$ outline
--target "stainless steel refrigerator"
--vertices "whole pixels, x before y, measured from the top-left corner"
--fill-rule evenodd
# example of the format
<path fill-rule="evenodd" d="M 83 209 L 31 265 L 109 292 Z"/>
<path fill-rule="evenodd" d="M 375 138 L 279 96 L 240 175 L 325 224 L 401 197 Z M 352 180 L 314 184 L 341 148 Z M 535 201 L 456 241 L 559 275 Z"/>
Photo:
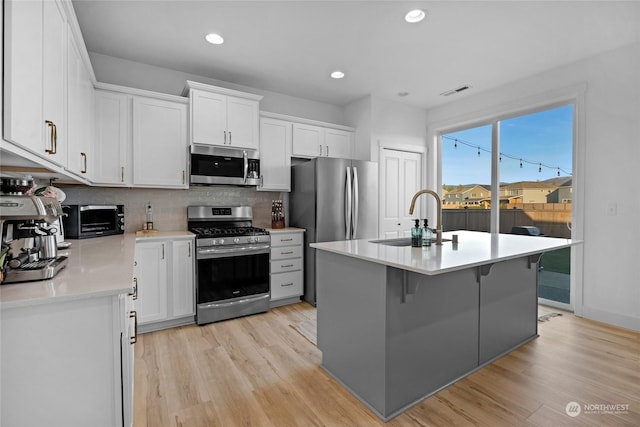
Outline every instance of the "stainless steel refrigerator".
<path fill-rule="evenodd" d="M 290 226 L 306 228 L 304 247 L 304 300 L 316 305 L 315 270 L 315 249 L 309 247 L 309 243 L 357 239 L 375 239 L 378 235 L 378 164 L 366 161 L 326 158 L 317 158 L 307 162 L 294 165 L 292 169 L 292 191 L 290 195 Z"/>

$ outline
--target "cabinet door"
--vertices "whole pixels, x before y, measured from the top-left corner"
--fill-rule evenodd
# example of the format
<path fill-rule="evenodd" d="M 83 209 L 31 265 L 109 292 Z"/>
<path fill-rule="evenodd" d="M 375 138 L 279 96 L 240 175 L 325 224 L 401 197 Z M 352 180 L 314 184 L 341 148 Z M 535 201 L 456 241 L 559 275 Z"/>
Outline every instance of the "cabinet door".
<path fill-rule="evenodd" d="M 172 269 L 171 304 L 173 317 L 195 315 L 194 296 L 195 292 L 194 283 L 194 242 L 192 238 L 191 240 L 177 240 L 172 242 Z"/>
<path fill-rule="evenodd" d="M 43 157 L 45 156 L 44 132 L 45 128 L 42 118 L 42 110 L 38 107 L 42 104 L 43 84 L 42 80 L 43 64 L 43 15 L 42 2 L 36 1 L 13 1 L 4 1 L 4 20 L 5 24 L 4 33 L 4 118 L 4 138 L 17 144 Z"/>
<path fill-rule="evenodd" d="M 133 424 L 134 382 L 134 358 L 135 360 L 134 346 L 136 338 L 135 332 L 136 326 L 136 317 L 134 304 L 130 295 L 122 294 L 119 297 L 121 325 L 120 368 L 120 384 L 122 392 L 121 399 L 122 407 L 123 427 L 131 427 Z"/>
<path fill-rule="evenodd" d="M 293 127 L 292 156 L 309 157 L 317 157 L 325 155 L 324 142 L 324 137 L 323 128 L 317 126 L 293 123 Z"/>
<path fill-rule="evenodd" d="M 131 181 L 128 165 L 128 154 L 129 142 L 128 129 L 129 99 L 127 95 L 105 91 L 96 90 L 95 95 L 95 143 L 93 147 L 94 155 L 93 168 L 95 172 L 93 179 L 96 184 L 105 184 L 119 186 L 126 186 Z"/>
<path fill-rule="evenodd" d="M 44 136 L 48 154 L 47 159 L 60 165 L 66 166 L 67 157 L 66 152 L 67 125 L 66 120 L 66 67 L 67 27 L 65 13 L 60 1 L 43 1 L 43 96 L 42 100 Z"/>
<path fill-rule="evenodd" d="M 68 31 L 67 62 L 67 153 L 67 170 L 86 179 L 91 179 L 92 173 L 89 163 L 92 158 L 91 142 L 93 138 L 93 126 L 94 90 L 90 75 L 84 62 L 77 44 L 70 31 Z"/>
<path fill-rule="evenodd" d="M 171 188 L 187 188 L 187 104 L 149 98 L 135 97 L 132 104 L 133 112 L 132 118 L 133 136 L 133 184 L 156 187 Z"/>
<path fill-rule="evenodd" d="M 227 142 L 227 96 L 204 91 L 192 90 L 190 94 L 191 112 L 191 138 L 193 143 L 224 146 Z"/>
<path fill-rule="evenodd" d="M 261 186 L 256 189 L 262 191 L 291 191 L 291 155 L 292 133 L 292 123 L 284 121 L 266 118 L 260 119 L 260 171 L 262 178 Z"/>
<path fill-rule="evenodd" d="M 258 101 L 256 101 L 228 96 L 227 99 L 227 126 L 228 136 L 227 145 L 236 148 L 243 148 L 259 150 L 259 120 Z"/>
<path fill-rule="evenodd" d="M 327 128 L 324 130 L 325 134 L 325 155 L 329 157 L 349 159 L 352 158 L 353 136 L 353 132 L 351 132 L 340 130 Z"/>
<path fill-rule="evenodd" d="M 274 301 L 281 299 L 303 295 L 303 271 L 301 270 L 296 271 L 274 274 L 271 275 L 271 300 Z"/>
<path fill-rule="evenodd" d="M 139 324 L 163 320 L 167 319 L 167 242 L 146 242 L 144 243 L 137 243 L 135 249 L 135 264 L 134 273 L 137 280 L 137 287 L 138 297 L 136 304 Z"/>

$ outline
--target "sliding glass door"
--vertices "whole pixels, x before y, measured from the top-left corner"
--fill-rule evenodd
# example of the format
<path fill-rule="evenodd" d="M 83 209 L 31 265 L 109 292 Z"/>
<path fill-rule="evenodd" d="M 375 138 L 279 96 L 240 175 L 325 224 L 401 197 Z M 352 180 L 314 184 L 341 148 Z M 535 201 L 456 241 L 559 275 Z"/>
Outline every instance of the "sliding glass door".
<path fill-rule="evenodd" d="M 565 105 L 527 114 L 500 118 L 488 124 L 441 134 L 443 215 L 444 231 L 457 229 L 571 238 L 572 198 L 572 176 L 574 129 L 574 105 Z M 570 309 L 570 248 L 544 254 L 539 277 L 539 296 L 542 302 Z"/>

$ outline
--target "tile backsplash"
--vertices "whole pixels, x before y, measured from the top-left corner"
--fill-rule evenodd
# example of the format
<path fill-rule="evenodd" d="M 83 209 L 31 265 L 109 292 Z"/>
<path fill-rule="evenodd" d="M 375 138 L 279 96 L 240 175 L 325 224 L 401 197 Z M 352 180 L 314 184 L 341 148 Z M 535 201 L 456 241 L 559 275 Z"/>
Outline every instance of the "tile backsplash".
<path fill-rule="evenodd" d="M 272 192 L 260 192 L 251 187 L 219 186 L 196 186 L 186 190 L 153 189 L 139 188 L 116 188 L 94 187 L 74 185 L 59 185 L 67 197 L 63 204 L 123 204 L 125 212 L 125 232 L 132 232 L 141 230 L 146 218 L 146 205 L 150 202 L 153 208 L 154 228 L 163 231 L 171 231 L 186 230 L 186 216 L 187 206 L 192 205 L 228 206 L 247 205 L 253 208 L 253 225 L 257 227 L 271 227 L 271 201 L 275 199 L 285 199 L 285 214 L 288 220 L 288 193 Z"/>

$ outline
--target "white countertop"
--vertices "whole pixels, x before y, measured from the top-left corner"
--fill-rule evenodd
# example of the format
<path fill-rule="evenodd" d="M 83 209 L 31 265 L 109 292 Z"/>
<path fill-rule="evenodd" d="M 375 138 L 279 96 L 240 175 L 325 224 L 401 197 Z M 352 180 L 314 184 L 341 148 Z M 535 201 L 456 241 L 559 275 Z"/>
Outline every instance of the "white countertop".
<path fill-rule="evenodd" d="M 433 244 L 429 247 L 419 248 L 389 246 L 370 242 L 371 239 L 314 243 L 309 246 L 317 249 L 390 266 L 423 274 L 434 275 L 546 252 L 581 243 L 570 239 L 526 236 L 507 234 L 496 234 L 462 230 L 443 233 L 443 238 L 450 238 L 454 234 L 458 235 L 459 242 L 455 246 L 451 241 L 445 242 L 440 247 Z"/>
<path fill-rule="evenodd" d="M 303 228 L 291 227 L 285 227 L 283 228 L 276 229 L 272 228 L 266 228 L 265 230 L 269 232 L 270 234 L 287 233 L 300 232 L 304 232 L 307 230 Z"/>
<path fill-rule="evenodd" d="M 133 232 L 125 234 L 78 240 L 69 239 L 71 246 L 67 249 L 58 249 L 58 256 L 68 256 L 68 265 L 53 278 L 48 280 L 10 284 L 0 286 L 0 305 L 2 309 L 56 302 L 100 296 L 116 295 L 132 291 L 133 281 L 133 266 L 136 236 Z"/>
<path fill-rule="evenodd" d="M 189 231 L 159 231 L 154 233 L 150 233 L 143 231 L 138 231 L 135 233 L 136 237 L 136 241 L 140 242 L 149 241 L 159 240 L 176 239 L 181 239 L 194 238 L 196 235 Z"/>

